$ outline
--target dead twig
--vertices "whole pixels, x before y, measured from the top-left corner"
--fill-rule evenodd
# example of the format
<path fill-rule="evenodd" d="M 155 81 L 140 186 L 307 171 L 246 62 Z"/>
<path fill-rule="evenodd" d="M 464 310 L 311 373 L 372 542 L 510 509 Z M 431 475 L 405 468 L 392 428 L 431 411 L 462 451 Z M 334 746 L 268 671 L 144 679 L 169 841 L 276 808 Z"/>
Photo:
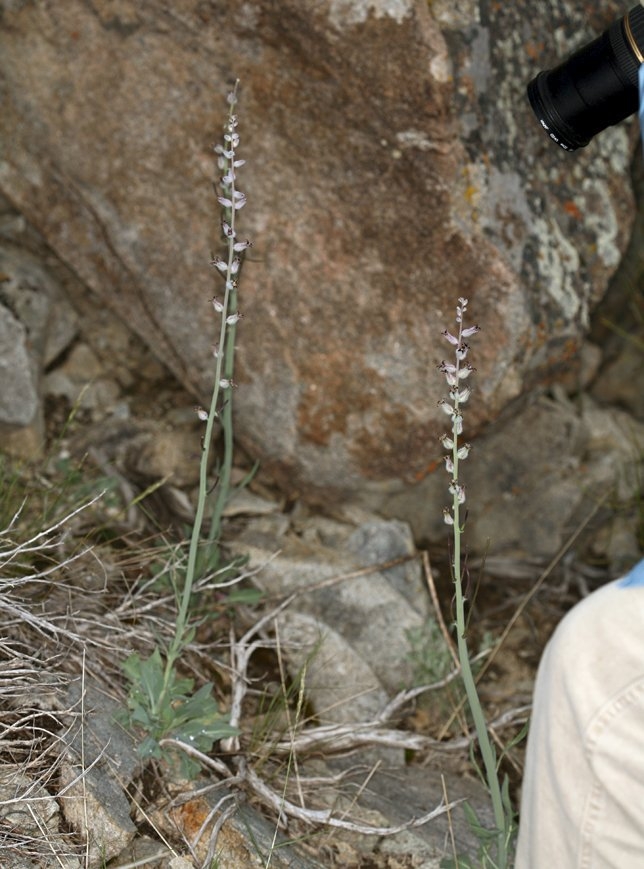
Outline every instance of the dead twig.
<path fill-rule="evenodd" d="M 316 809 L 301 807 L 291 802 L 271 789 L 250 767 L 246 767 L 243 776 L 246 782 L 252 789 L 256 796 L 278 813 L 280 818 L 288 817 L 302 821 L 310 825 L 319 825 L 338 828 L 365 835 L 382 836 L 391 836 L 409 829 L 423 825 L 445 813 L 455 807 L 460 801 L 453 802 L 447 805 L 441 803 L 431 811 L 418 818 L 414 818 L 402 824 L 394 826 L 378 826 L 365 824 L 358 821 L 342 819 L 335 817 L 330 809 Z"/>
<path fill-rule="evenodd" d="M 232 727 L 238 727 L 240 723 L 242 707 L 247 690 L 248 681 L 247 672 L 249 661 L 255 651 L 267 645 L 263 639 L 250 641 L 271 621 L 293 601 L 295 595 L 291 595 L 256 622 L 239 640 L 235 640 L 234 629 L 232 625 L 230 631 L 230 650 L 232 677 L 231 701 L 229 721 Z M 231 737 L 221 743 L 225 751 L 239 751 L 239 737 Z"/>
<path fill-rule="evenodd" d="M 363 747 L 378 745 L 385 747 L 416 751 L 456 752 L 466 750 L 476 738 L 475 734 L 470 732 L 464 736 L 446 741 L 439 740 L 422 734 L 383 728 L 381 722 L 377 719 L 371 722 L 325 725 L 307 730 L 287 741 L 279 741 L 271 745 L 271 752 L 283 754 L 292 750 L 303 751 L 317 751 L 323 748 L 330 753 L 343 753 Z M 530 706 L 523 706 L 505 712 L 489 724 L 491 728 L 499 729 L 512 725 L 525 718 Z"/>
<path fill-rule="evenodd" d="M 432 603 L 440 629 L 445 641 L 446 646 L 460 674 L 460 664 L 457 651 L 444 619 L 441 608 L 432 572 L 429 554 L 426 549 L 422 554 L 422 559 L 425 577 Z"/>

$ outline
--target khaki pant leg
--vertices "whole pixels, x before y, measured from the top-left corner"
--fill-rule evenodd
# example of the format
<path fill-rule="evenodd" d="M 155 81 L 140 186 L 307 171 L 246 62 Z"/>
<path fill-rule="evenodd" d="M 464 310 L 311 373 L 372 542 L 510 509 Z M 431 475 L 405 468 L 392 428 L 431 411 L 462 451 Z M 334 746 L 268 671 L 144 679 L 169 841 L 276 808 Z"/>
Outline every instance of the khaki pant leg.
<path fill-rule="evenodd" d="M 644 587 L 622 587 L 619 580 L 601 588 L 572 609 L 560 623 L 544 653 L 537 677 L 524 776 L 516 869 L 644 869 Z"/>

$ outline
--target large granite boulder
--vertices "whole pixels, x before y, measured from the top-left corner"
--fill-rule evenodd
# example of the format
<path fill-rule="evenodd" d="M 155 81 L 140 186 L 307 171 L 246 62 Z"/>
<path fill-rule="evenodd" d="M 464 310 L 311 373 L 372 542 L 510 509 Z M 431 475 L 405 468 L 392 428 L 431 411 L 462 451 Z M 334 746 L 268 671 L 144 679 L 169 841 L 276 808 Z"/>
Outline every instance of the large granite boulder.
<path fill-rule="evenodd" d="M 398 489 L 418 481 L 441 451 L 433 438 L 445 427 L 438 405 L 444 381 L 433 369 L 445 353 L 440 332 L 452 319 L 457 296 L 466 296 L 483 331 L 477 342 L 477 385 L 470 412 L 470 431 L 480 429 L 518 396 L 571 365 L 593 305 L 602 296 L 627 240 L 633 208 L 627 173 L 633 141 L 628 124 L 605 132 L 582 154 L 564 155 L 539 132 L 524 95 L 525 83 L 537 70 L 604 29 L 622 8 L 610 0 L 590 14 L 584 0 L 549 4 L 427 0 L 247 0 L 239 3 L 147 0 L 69 0 L 62 4 L 0 3 L 0 87 L 2 91 L 0 189 L 95 296 L 97 306 L 110 306 L 200 400 L 205 402 L 212 373 L 211 251 L 218 246 L 218 206 L 211 190 L 214 142 L 219 140 L 229 82 L 241 78 L 241 182 L 249 203 L 239 217 L 254 246 L 243 270 L 236 401 L 238 438 L 293 495 Z"/>

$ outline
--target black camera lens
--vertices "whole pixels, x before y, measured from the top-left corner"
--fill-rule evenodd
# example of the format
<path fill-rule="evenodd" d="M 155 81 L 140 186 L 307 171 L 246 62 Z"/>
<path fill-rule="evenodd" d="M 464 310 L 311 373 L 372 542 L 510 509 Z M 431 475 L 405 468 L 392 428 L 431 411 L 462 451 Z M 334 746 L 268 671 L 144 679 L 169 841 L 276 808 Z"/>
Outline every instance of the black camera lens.
<path fill-rule="evenodd" d="M 610 126 L 618 123 L 638 110 L 638 69 L 644 58 L 644 8 L 639 4 L 596 39 L 576 52 L 567 60 L 552 70 L 539 73 L 528 85 L 528 96 L 535 115 L 550 138 L 563 149 L 570 151 L 586 146 L 595 135 Z"/>

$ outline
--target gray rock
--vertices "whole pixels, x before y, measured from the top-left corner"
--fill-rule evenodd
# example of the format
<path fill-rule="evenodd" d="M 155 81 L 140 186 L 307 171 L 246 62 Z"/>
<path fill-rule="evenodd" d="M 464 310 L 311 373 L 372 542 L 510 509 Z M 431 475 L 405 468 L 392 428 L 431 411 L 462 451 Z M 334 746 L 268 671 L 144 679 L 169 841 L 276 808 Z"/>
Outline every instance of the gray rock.
<path fill-rule="evenodd" d="M 343 723 L 370 720 L 387 704 L 388 696 L 374 670 L 352 645 L 327 623 L 304 613 L 287 610 L 278 617 L 279 636 L 292 677 L 300 681 L 307 701 L 314 708 L 321 722 Z"/>
<path fill-rule="evenodd" d="M 38 390 L 38 380 L 33 360 L 29 356 L 27 329 L 6 307 L 0 305 L 0 421 L 6 425 L 27 426 L 33 423 L 40 414 L 40 406 Z M 41 420 L 37 425 L 42 426 Z"/>
<path fill-rule="evenodd" d="M 40 258 L 18 247 L 6 245 L 0 249 L 0 269 L 4 277 L 0 290 L 0 297 L 10 308 L 25 327 L 29 335 L 30 349 L 39 365 L 46 368 L 71 345 L 78 332 L 78 319 L 75 311 L 67 299 L 61 286 L 54 276 L 44 266 Z"/>
<path fill-rule="evenodd" d="M 194 869 L 194 863 L 188 860 L 182 865 L 173 863 L 173 851 L 168 845 L 160 841 L 144 836 L 137 836 L 110 864 L 110 869 L 120 869 L 124 867 L 144 866 L 148 869 Z"/>
<path fill-rule="evenodd" d="M 61 830 L 59 804 L 41 783 L 15 765 L 5 764 L 0 767 L 0 822 L 2 829 L 0 840 L 0 865 L 5 869 L 34 869 L 47 865 L 55 865 L 63 869 L 80 869 L 81 864 L 70 847 L 66 837 Z"/>
<path fill-rule="evenodd" d="M 549 559 L 556 553 L 581 521 L 588 516 L 600 497 L 610 493 L 612 511 L 617 502 L 627 507 L 638 491 L 644 436 L 644 427 L 625 413 L 614 408 L 597 406 L 588 396 L 572 403 L 564 398 L 554 400 L 543 397 L 500 422 L 484 436 L 475 440 L 471 453 L 461 469 L 461 481 L 466 487 L 468 511 L 466 529 L 467 544 L 475 553 L 506 554 L 524 558 L 529 555 Z M 383 500 L 381 508 L 384 513 L 408 521 L 417 539 L 440 540 L 446 533 L 442 518 L 442 507 L 448 503 L 448 475 L 441 468 L 417 487 L 413 501 L 406 493 Z"/>
<path fill-rule="evenodd" d="M 6 243 L 0 250 L 0 429 L 4 435 L 4 448 L 24 457 L 36 454 L 41 450 L 44 434 L 44 419 L 41 404 L 41 385 L 43 369 L 67 347 L 75 335 L 76 323 L 74 311 L 56 281 L 42 266 L 38 259 L 27 252 Z"/>
<path fill-rule="evenodd" d="M 463 775 L 456 775 L 445 767 L 443 774 L 433 768 L 409 765 L 395 768 L 383 766 L 370 777 L 366 787 L 362 787 L 366 773 L 350 773 L 344 784 L 350 794 L 354 788 L 359 795 L 351 813 L 356 814 L 367 809 L 377 814 L 371 822 L 393 826 L 406 823 L 413 817 L 420 817 L 442 801 L 445 795 L 449 801 L 467 800 L 485 827 L 492 830 L 494 823 L 487 790 L 476 778 Z M 439 869 L 442 859 L 452 856 L 450 828 L 453 834 L 456 850 L 460 857 L 468 857 L 476 862 L 479 842 L 466 820 L 461 804 L 448 814 L 441 815 L 426 824 L 379 840 L 377 851 L 383 862 L 376 865 L 388 866 L 387 857 L 396 865 L 409 865 L 423 869 Z M 374 851 L 373 837 L 341 834 L 339 838 L 352 844 L 356 854 L 368 855 Z M 331 770 L 345 769 L 350 764 L 347 759 L 329 761 L 328 766 Z"/>
<path fill-rule="evenodd" d="M 324 864 L 308 856 L 282 833 L 254 807 L 243 802 L 239 794 L 220 787 L 190 801 L 171 809 L 164 808 L 153 815 L 153 820 L 160 830 L 174 839 L 178 831 L 191 844 L 199 865 L 212 865 L 205 860 L 209 857 L 210 835 L 218 817 L 215 813 L 210 824 L 201 829 L 203 821 L 222 798 L 230 798 L 222 805 L 223 810 L 235 805 L 235 810 L 225 822 L 220 830 L 214 855 L 218 869 L 262 869 L 269 864 L 276 869 L 323 869 Z M 188 861 L 180 855 L 172 865 L 173 869 L 188 869 Z"/>
<path fill-rule="evenodd" d="M 371 520 L 346 536 L 345 546 L 326 546 L 313 538 L 306 539 L 304 523 L 299 523 L 297 536 L 291 532 L 272 542 L 265 532 L 266 516 L 258 521 L 252 519 L 233 545 L 235 550 L 248 556 L 255 583 L 271 596 L 297 592 L 297 597 L 286 612 L 278 617 L 280 634 L 285 639 L 284 652 L 296 672 L 306 665 L 310 702 L 325 720 L 347 722 L 367 719 L 381 710 L 388 696 L 411 684 L 413 676 L 407 632 L 423 628 L 429 613 L 426 593 L 418 570 L 404 565 L 380 573 L 376 567 L 402 554 L 409 555 L 411 546 L 409 531 L 402 523 Z"/>
<path fill-rule="evenodd" d="M 644 421 L 644 391 L 642 387 L 642 374 L 644 355 L 644 329 L 640 335 L 634 334 L 623 340 L 622 345 L 616 357 L 609 362 L 593 385 L 592 395 L 601 402 L 617 406 L 633 415 L 638 421 Z"/>
<path fill-rule="evenodd" d="M 85 695 L 81 696 L 80 680 L 70 686 L 68 701 L 79 715 L 78 723 L 67 731 L 62 737 L 68 748 L 60 769 L 62 810 L 67 822 L 88 846 L 91 861 L 108 860 L 122 852 L 134 838 L 136 828 L 130 817 L 131 807 L 125 791 L 139 762 L 133 738 L 114 719 L 119 706 L 102 692 L 94 688 L 83 686 Z"/>
<path fill-rule="evenodd" d="M 451 828 L 459 855 L 476 859 L 478 840 L 466 821 L 461 805 L 424 825 L 387 837 L 368 835 L 337 829 L 322 832 L 309 844 L 305 835 L 301 843 L 290 842 L 252 806 L 240 801 L 239 796 L 220 788 L 169 811 L 162 809 L 155 818 L 160 828 L 169 832 L 179 830 L 187 841 L 195 841 L 199 822 L 217 802 L 228 794 L 228 805 L 236 806 L 233 814 L 224 824 L 218 837 L 216 852 L 221 869 L 236 869 L 265 866 L 269 856 L 271 866 L 295 869 L 320 869 L 327 866 L 359 866 L 364 861 L 375 867 L 412 866 L 422 869 L 438 869 L 441 859 L 451 855 Z M 311 808 L 332 810 L 335 816 L 373 826 L 395 827 L 422 816 L 441 804 L 446 793 L 448 801 L 468 800 L 485 826 L 492 827 L 493 820 L 485 788 L 475 779 L 445 771 L 443 775 L 431 769 L 411 766 L 380 765 L 376 770 L 361 765 L 362 756 L 328 761 L 300 759 L 298 769 L 306 805 Z M 195 847 L 197 857 L 202 863 L 208 854 L 210 828 L 205 828 Z M 341 784 L 336 780 L 339 773 L 343 774 Z"/>
<path fill-rule="evenodd" d="M 11 147 L 0 165 L 0 188 L 102 305 L 114 310 L 203 403 L 210 392 L 214 333 L 207 272 L 218 221 L 209 179 L 216 172 L 210 145 L 220 135 L 224 95 L 234 75 L 242 81 L 240 184 L 249 197 L 239 221 L 255 245 L 242 279 L 236 427 L 247 452 L 262 459 L 262 471 L 294 496 L 350 498 L 360 494 L 413 488 L 431 461 L 429 444 L 442 427 L 440 378 L 427 377 L 444 352 L 440 331 L 451 324 L 456 297 L 467 294 L 485 336 L 476 364 L 480 375 L 471 421 L 479 431 L 517 396 L 567 366 L 626 244 L 634 207 L 628 177 L 632 138 L 627 124 L 608 130 L 581 155 L 562 155 L 541 133 L 524 96 L 524 85 L 537 70 L 604 29 L 624 8 L 612 0 L 590 15 L 585 0 L 568 0 L 552 7 L 518 2 L 485 7 L 472 2 L 345 3 L 338 0 L 292 0 L 269 6 L 257 0 L 240 4 L 148 3 L 71 0 L 52 9 L 46 4 L 17 4 L 5 9 L 0 41 L 1 68 L 6 95 L 0 134 Z"/>
<path fill-rule="evenodd" d="M 418 554 L 409 525 L 403 522 L 394 520 L 386 521 L 373 519 L 360 525 L 358 529 L 351 534 L 346 543 L 347 550 L 355 554 L 360 563 L 365 565 L 372 564 L 379 565 L 397 558 L 403 559 Z M 393 587 L 405 597 L 414 609 L 418 610 L 422 592 L 422 579 L 419 559 L 413 559 L 387 569 L 381 572 Z"/>
<path fill-rule="evenodd" d="M 121 394 L 119 384 L 105 376 L 105 370 L 100 361 L 89 346 L 83 342 L 76 344 L 62 364 L 45 376 L 43 386 L 45 394 L 64 398 L 71 407 L 80 407 L 93 410 L 95 415 L 103 415 L 115 406 Z"/>
<path fill-rule="evenodd" d="M 590 475 L 593 485 L 593 491 L 612 490 L 618 503 L 626 504 L 640 493 L 642 481 L 641 472 L 642 457 L 644 453 L 644 422 L 634 420 L 628 412 L 614 407 L 603 407 L 597 404 L 587 395 L 580 400 L 580 417 L 588 432 L 587 449 L 583 457 L 591 467 Z"/>

